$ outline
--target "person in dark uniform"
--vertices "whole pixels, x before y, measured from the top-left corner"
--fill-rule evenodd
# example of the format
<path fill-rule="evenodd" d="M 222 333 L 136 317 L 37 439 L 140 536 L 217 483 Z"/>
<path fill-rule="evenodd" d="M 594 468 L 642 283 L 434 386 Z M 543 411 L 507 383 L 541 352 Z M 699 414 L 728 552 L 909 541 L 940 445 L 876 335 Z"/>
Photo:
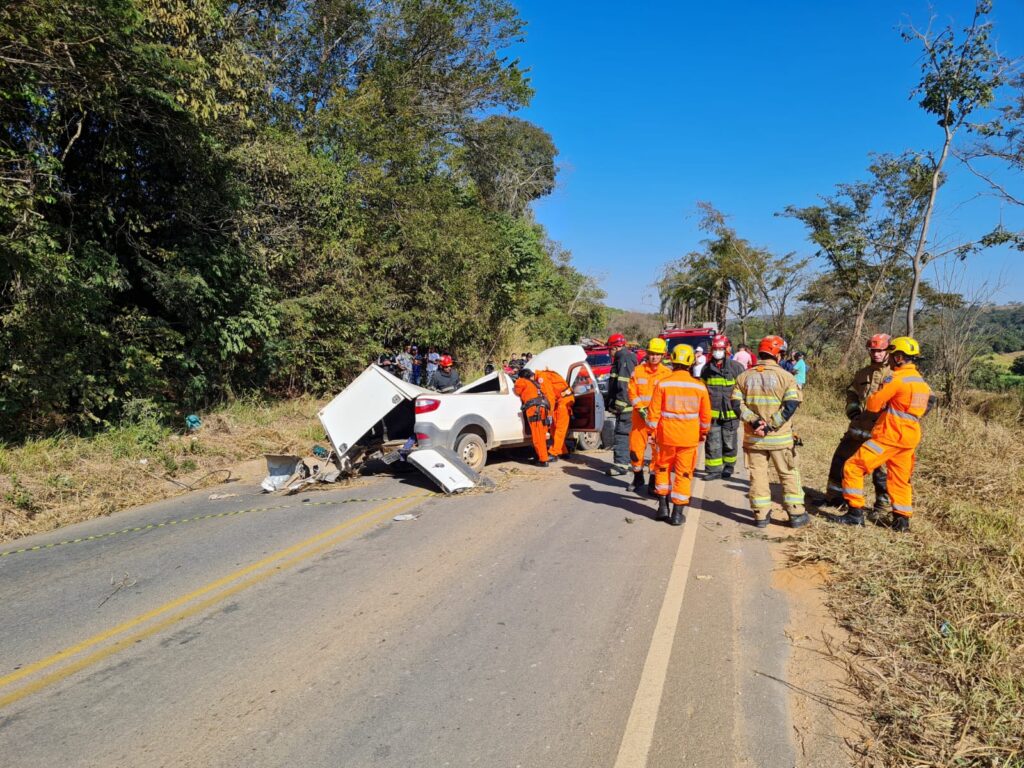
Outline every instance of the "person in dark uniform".
<path fill-rule="evenodd" d="M 625 337 L 618 333 L 613 335 L 607 340 L 612 354 L 612 364 L 609 378 L 606 402 L 608 410 L 616 415 L 613 448 L 613 465 L 606 470 L 606 474 L 612 476 L 621 476 L 627 474 L 630 462 L 629 451 L 629 442 L 632 425 L 633 408 L 628 393 L 628 385 L 638 361 L 635 353 L 627 347 Z"/>

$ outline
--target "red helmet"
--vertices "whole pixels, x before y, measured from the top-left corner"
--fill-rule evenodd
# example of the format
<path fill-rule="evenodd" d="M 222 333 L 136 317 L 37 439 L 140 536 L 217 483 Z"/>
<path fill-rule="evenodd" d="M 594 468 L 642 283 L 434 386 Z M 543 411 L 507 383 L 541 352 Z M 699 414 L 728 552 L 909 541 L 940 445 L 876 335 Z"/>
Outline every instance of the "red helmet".
<path fill-rule="evenodd" d="M 764 337 L 760 342 L 758 348 L 758 353 L 767 353 L 777 358 L 786 348 L 786 344 L 783 338 L 773 335 Z"/>
<path fill-rule="evenodd" d="M 711 345 L 711 349 L 727 349 L 729 346 L 729 340 L 724 334 L 718 334 L 713 337 Z"/>
<path fill-rule="evenodd" d="M 453 362 L 451 355 L 442 355 L 439 360 L 439 366 L 443 368 L 452 366 Z"/>
<path fill-rule="evenodd" d="M 626 340 L 623 334 L 619 333 L 615 333 L 609 337 L 607 342 L 609 346 L 623 346 L 626 344 Z"/>
<path fill-rule="evenodd" d="M 889 346 L 891 338 L 888 334 L 882 333 L 872 335 L 867 344 L 867 349 L 873 351 L 886 351 Z"/>

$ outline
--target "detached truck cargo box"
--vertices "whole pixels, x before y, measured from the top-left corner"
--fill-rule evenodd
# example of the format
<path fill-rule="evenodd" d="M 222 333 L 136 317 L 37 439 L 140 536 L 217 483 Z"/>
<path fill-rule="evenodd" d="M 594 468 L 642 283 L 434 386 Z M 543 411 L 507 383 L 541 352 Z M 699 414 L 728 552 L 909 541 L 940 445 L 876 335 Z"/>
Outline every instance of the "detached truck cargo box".
<path fill-rule="evenodd" d="M 347 473 L 365 455 L 380 449 L 387 442 L 405 440 L 412 436 L 415 420 L 414 401 L 417 396 L 431 394 L 428 390 L 397 378 L 376 365 L 371 365 L 319 412 L 319 417 L 336 455 L 340 469 Z"/>

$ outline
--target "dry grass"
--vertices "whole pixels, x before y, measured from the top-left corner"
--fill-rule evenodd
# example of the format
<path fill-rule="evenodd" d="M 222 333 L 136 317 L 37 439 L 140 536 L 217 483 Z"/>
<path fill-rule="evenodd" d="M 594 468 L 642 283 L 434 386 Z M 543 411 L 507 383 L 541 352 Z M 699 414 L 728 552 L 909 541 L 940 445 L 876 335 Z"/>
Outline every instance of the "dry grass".
<path fill-rule="evenodd" d="M 852 639 L 840 652 L 854 686 L 866 703 L 865 718 L 877 738 L 862 758 L 865 766 L 970 766 L 1000 768 L 1024 766 L 1024 523 L 1019 504 L 1024 495 L 1024 450 L 1018 430 L 985 420 L 972 413 L 938 413 L 929 416 L 915 476 L 915 515 L 912 535 L 899 537 L 880 527 L 857 530 L 818 524 L 796 542 L 795 560 L 830 565 L 829 605 Z M 844 426 L 838 399 L 812 391 L 799 422 L 807 446 L 801 457 L 807 483 L 822 488 L 831 452 Z"/>
<path fill-rule="evenodd" d="M 308 398 L 272 404 L 244 400 L 203 416 L 203 427 L 196 436 L 177 435 L 150 418 L 86 439 L 64 434 L 15 447 L 0 445 L 0 542 L 112 513 L 122 509 L 176 495 L 189 487 L 202 487 L 224 481 L 231 466 L 269 452 L 304 452 L 324 436 L 316 415 L 321 402 Z"/>

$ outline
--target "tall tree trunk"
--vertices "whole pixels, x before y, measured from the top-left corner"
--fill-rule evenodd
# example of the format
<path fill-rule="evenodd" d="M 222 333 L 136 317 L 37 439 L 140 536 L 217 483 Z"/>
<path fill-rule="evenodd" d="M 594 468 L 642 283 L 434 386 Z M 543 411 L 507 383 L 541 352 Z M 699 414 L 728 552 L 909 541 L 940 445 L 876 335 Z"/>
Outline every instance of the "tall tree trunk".
<path fill-rule="evenodd" d="M 913 258 L 913 277 L 906 315 L 908 336 L 914 336 L 914 323 L 918 293 L 926 257 L 926 250 L 931 220 L 933 213 L 942 170 L 951 146 L 953 135 L 947 124 L 944 128 L 945 137 L 941 155 L 932 173 L 931 186 L 922 226 Z"/>
<path fill-rule="evenodd" d="M 840 367 L 844 368 L 848 365 L 856 347 L 861 338 L 866 314 L 870 306 L 870 302 L 865 302 L 859 309 L 856 315 L 852 334 L 848 345 L 841 359 Z"/>

